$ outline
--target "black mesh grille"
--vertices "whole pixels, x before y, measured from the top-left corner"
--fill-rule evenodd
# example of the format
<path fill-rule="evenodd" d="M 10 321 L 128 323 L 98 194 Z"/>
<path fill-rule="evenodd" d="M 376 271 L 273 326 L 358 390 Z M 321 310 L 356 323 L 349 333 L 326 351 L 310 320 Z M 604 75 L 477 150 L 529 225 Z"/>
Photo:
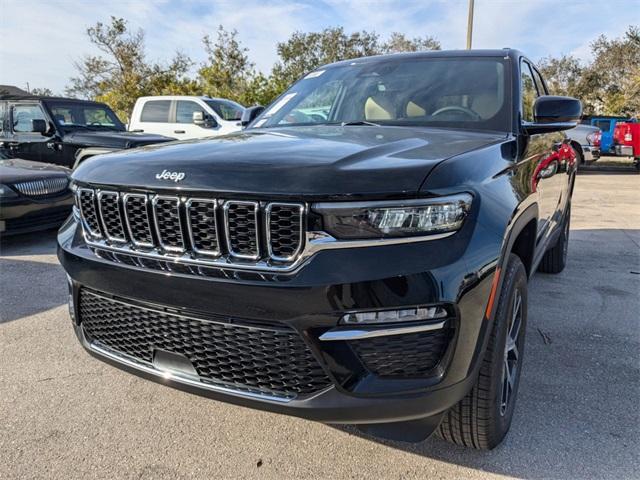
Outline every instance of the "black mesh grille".
<path fill-rule="evenodd" d="M 272 204 L 269 213 L 270 248 L 273 256 L 284 259 L 288 259 L 294 256 L 298 252 L 301 247 L 302 239 L 302 206 L 296 205 Z"/>
<path fill-rule="evenodd" d="M 253 257 L 259 255 L 257 244 L 257 230 L 256 213 L 257 205 L 252 203 L 232 202 L 227 202 L 227 209 L 228 234 L 229 249 L 232 254 Z"/>
<path fill-rule="evenodd" d="M 193 318 L 189 318 L 123 303 L 83 289 L 80 293 L 79 308 L 81 324 L 89 339 L 148 364 L 152 364 L 154 348 L 184 355 L 190 360 L 202 382 L 221 385 L 239 390 L 288 397 L 312 393 L 328 386 L 330 382 L 304 342 L 295 331 L 287 327 L 245 327 L 234 324 L 219 323 Z"/>
<path fill-rule="evenodd" d="M 184 251 L 184 243 L 179 214 L 179 201 L 177 198 L 157 197 L 155 203 L 155 211 L 158 233 L 160 241 L 163 247 L 169 250 L 180 251 Z"/>
<path fill-rule="evenodd" d="M 447 348 L 452 333 L 452 329 L 445 329 L 432 332 L 423 332 L 411 334 L 387 336 L 363 340 L 350 341 L 349 344 L 353 350 L 360 358 L 367 369 L 377 375 L 387 377 L 420 377 L 429 376 L 442 358 Z"/>
<path fill-rule="evenodd" d="M 145 195 L 130 195 L 125 198 L 124 206 L 126 217 L 129 227 L 132 240 L 139 245 L 153 245 L 153 238 L 151 232 L 147 207 L 147 199 Z"/>
<path fill-rule="evenodd" d="M 100 228 L 95 205 L 95 195 L 93 190 L 81 190 L 79 193 L 79 206 L 83 217 L 90 230 L 90 233 L 94 235 L 100 235 Z"/>
<path fill-rule="evenodd" d="M 204 253 L 215 254 L 219 253 L 219 248 L 215 216 L 216 216 L 216 206 L 214 200 L 191 200 L 189 204 L 187 213 L 191 232 L 191 237 L 194 248 L 198 251 Z"/>
<path fill-rule="evenodd" d="M 124 229 L 118 201 L 119 197 L 118 193 L 112 192 L 100 192 L 98 199 L 100 207 L 100 211 L 107 236 L 117 240 L 125 241 Z"/>

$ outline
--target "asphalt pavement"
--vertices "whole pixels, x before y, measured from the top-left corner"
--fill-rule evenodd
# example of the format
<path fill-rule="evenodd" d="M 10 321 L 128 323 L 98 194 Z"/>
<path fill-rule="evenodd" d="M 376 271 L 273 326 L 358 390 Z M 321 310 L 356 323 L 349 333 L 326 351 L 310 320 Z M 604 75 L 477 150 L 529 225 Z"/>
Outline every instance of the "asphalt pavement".
<path fill-rule="evenodd" d="M 560 275 L 537 274 L 531 282 L 527 344 L 519 396 L 511 431 L 503 444 L 489 453 L 458 448 L 433 437 L 417 445 L 383 441 L 361 435 L 351 428 L 338 428 L 294 418 L 237 407 L 191 395 L 127 374 L 88 356 L 73 336 L 66 305 L 67 293 L 64 273 L 55 256 L 55 232 L 5 239 L 0 246 L 0 479 L 113 479 L 354 478 L 383 479 L 524 478 L 529 479 L 640 478 L 640 174 L 588 172 L 579 176 L 574 196 L 568 266 Z"/>

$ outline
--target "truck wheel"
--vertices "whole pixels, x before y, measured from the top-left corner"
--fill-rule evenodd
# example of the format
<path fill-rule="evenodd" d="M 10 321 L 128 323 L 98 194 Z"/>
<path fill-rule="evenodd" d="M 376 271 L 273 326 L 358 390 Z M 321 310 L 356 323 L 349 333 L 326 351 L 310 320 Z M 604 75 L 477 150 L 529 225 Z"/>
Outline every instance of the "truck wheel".
<path fill-rule="evenodd" d="M 569 231 L 570 225 L 570 217 L 571 211 L 569 206 L 564 219 L 561 233 L 557 240 L 555 245 L 546 252 L 543 257 L 538 268 L 539 271 L 545 273 L 560 273 L 565 268 L 568 254 Z"/>
<path fill-rule="evenodd" d="M 525 268 L 518 256 L 510 253 L 495 315 L 493 328 L 476 383 L 468 394 L 456 405 L 446 412 L 442 421 L 436 432 L 442 439 L 458 445 L 486 450 L 495 448 L 503 439 L 509 430 L 514 412 L 524 350 L 524 343 L 527 318 L 527 276 Z"/>

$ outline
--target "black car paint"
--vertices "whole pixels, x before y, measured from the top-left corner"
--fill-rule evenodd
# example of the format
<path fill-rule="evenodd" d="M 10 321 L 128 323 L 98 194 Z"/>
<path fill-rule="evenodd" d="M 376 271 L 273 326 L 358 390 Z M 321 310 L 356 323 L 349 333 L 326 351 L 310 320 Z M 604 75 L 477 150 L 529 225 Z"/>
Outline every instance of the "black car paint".
<path fill-rule="evenodd" d="M 71 168 L 75 166 L 78 152 L 88 148 L 99 148 L 101 153 L 159 143 L 169 142 L 175 139 L 159 135 L 127 132 L 124 125 L 120 124 L 108 129 L 94 130 L 64 128 L 54 122 L 48 102 L 80 102 L 87 105 L 95 105 L 109 109 L 105 104 L 82 100 L 39 97 L 0 96 L 0 102 L 5 104 L 6 108 L 0 110 L 5 112 L 5 117 L 0 119 L 3 123 L 4 127 L 0 133 L 0 141 L 13 157 L 17 158 L 60 165 Z M 12 113 L 14 105 L 35 105 L 40 105 L 43 111 L 50 130 L 46 136 L 36 132 L 14 132 L 12 126 Z"/>
<path fill-rule="evenodd" d="M 62 222 L 59 217 L 70 215 L 73 202 L 73 197 L 69 189 L 59 194 L 42 198 L 33 198 L 22 194 L 13 188 L 16 197 L 0 199 L 0 220 L 5 223 L 5 229 L 0 235 L 10 235 L 26 233 L 34 231 L 58 228 Z M 13 184 L 47 178 L 70 177 L 70 171 L 63 167 L 51 165 L 20 159 L 4 158 L 5 154 L 0 151 L 0 183 L 11 188 Z"/>
<path fill-rule="evenodd" d="M 512 66 L 513 129 L 508 132 L 490 133 L 420 128 L 357 126 L 250 130 L 217 140 L 204 140 L 120 153 L 88 161 L 73 174 L 78 184 L 121 185 L 126 189 L 149 188 L 170 192 L 224 192 L 226 196 L 320 199 L 425 197 L 466 192 L 473 194 L 472 208 L 461 230 L 449 238 L 416 243 L 319 252 L 294 273 L 265 275 L 238 272 L 233 278 L 207 278 L 121 266 L 97 257 L 86 245 L 76 220 L 70 219 L 59 232 L 59 258 L 72 280 L 72 294 L 77 297 L 80 285 L 149 304 L 167 306 L 179 312 L 213 312 L 220 316 L 284 322 L 299 330 L 336 386 L 309 398 L 283 404 L 228 394 L 213 393 L 151 376 L 153 380 L 221 400 L 327 422 L 348 423 L 396 422 L 436 416 L 459 401 L 473 384 L 490 334 L 495 306 L 490 310 L 488 300 L 494 287 L 499 292 L 502 279 L 498 274 L 510 252 L 518 252 L 531 276 L 545 251 L 554 241 L 570 200 L 575 173 L 575 159 L 556 156 L 565 136 L 560 132 L 524 135 L 519 118 L 521 54 L 514 50 L 498 51 L 446 52 L 432 54 L 507 56 Z M 344 311 L 400 307 L 418 304 L 444 304 L 456 315 L 456 331 L 438 376 L 424 380 L 401 380 L 378 378 L 363 371 L 348 349 L 320 342 L 318 336 L 335 325 Z M 155 174 L 174 166 L 187 174 L 183 185 L 156 181 Z M 555 175 L 542 179 L 539 175 L 541 165 L 553 158 L 556 163 Z M 117 172 L 110 167 L 117 162 L 123 169 Z M 74 325 L 81 340 L 80 326 Z"/>

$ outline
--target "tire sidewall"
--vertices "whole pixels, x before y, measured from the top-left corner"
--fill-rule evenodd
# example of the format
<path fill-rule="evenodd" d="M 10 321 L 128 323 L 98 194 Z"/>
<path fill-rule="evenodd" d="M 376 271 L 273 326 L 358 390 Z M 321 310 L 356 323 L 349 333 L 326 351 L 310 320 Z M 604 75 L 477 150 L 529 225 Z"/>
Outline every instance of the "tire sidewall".
<path fill-rule="evenodd" d="M 494 419 L 492 436 L 499 441 L 506 435 L 512 421 L 522 369 L 522 364 L 524 353 L 524 342 L 527 323 L 527 281 L 526 270 L 518 257 L 511 255 L 508 265 L 498 305 L 496 310 L 494 327 L 496 331 L 491 371 L 492 415 Z M 502 390 L 502 382 L 504 366 L 504 352 L 507 339 L 509 324 L 513 310 L 513 301 L 516 290 L 520 292 L 522 300 L 522 320 L 519 340 L 517 344 L 519 353 L 518 364 L 515 382 L 510 401 L 504 414 L 501 413 Z"/>

